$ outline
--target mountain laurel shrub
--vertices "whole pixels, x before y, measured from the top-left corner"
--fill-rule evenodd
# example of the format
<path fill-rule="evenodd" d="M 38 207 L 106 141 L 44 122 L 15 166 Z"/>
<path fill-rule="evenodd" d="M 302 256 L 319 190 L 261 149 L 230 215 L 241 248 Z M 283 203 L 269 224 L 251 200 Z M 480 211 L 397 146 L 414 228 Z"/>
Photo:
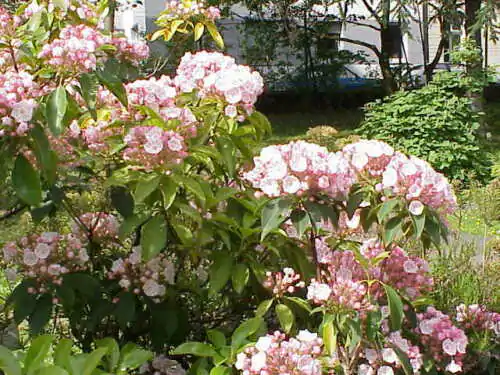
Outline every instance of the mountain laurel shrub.
<path fill-rule="evenodd" d="M 463 181 L 472 175 L 482 181 L 487 180 L 489 175 L 490 162 L 488 153 L 484 150 L 476 133 L 480 126 L 481 113 L 474 109 L 472 99 L 464 95 L 461 85 L 460 73 L 453 72 L 438 75 L 433 82 L 420 89 L 412 91 L 400 91 L 383 100 L 377 101 L 366 105 L 366 117 L 359 130 L 359 134 L 367 138 L 385 141 L 397 149 L 424 159 L 449 178 Z"/>

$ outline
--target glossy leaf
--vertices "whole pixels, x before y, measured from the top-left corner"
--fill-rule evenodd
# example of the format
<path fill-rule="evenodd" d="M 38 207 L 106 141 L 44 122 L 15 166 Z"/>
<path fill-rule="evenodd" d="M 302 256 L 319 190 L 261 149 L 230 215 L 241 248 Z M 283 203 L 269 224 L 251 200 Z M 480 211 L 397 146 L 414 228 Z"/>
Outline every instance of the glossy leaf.
<path fill-rule="evenodd" d="M 400 204 L 399 200 L 395 199 L 390 199 L 381 204 L 379 209 L 377 213 L 378 223 L 382 223 L 389 214 L 394 211 L 394 209 Z"/>
<path fill-rule="evenodd" d="M 174 201 L 176 197 L 178 188 L 178 186 L 174 180 L 168 177 L 163 177 L 161 181 L 160 188 L 163 197 L 164 209 L 168 210 Z"/>
<path fill-rule="evenodd" d="M 256 310 L 256 316 L 258 317 L 262 317 L 268 312 L 272 305 L 274 301 L 273 299 L 267 299 L 269 300 L 264 300 L 264 301 L 260 303 Z"/>
<path fill-rule="evenodd" d="M 10 350 L 3 346 L 0 346 L 0 370 L 7 375 L 22 375 L 22 370 L 19 363 L 17 359 Z"/>
<path fill-rule="evenodd" d="M 166 222 L 163 216 L 159 215 L 154 217 L 143 226 L 141 236 L 142 255 L 145 260 L 149 260 L 158 254 L 165 246 L 167 242 L 167 227 Z"/>
<path fill-rule="evenodd" d="M 70 359 L 72 352 L 73 343 L 71 339 L 62 338 L 57 345 L 54 350 L 54 364 L 61 367 L 66 369 L 70 368 Z"/>
<path fill-rule="evenodd" d="M 186 342 L 177 347 L 172 353 L 174 355 L 182 355 L 189 354 L 194 355 L 200 357 L 213 357 L 217 356 L 217 353 L 211 345 L 199 342 Z"/>
<path fill-rule="evenodd" d="M 137 185 L 134 194 L 135 201 L 138 203 L 142 202 L 158 188 L 162 176 L 152 176 L 145 179 L 140 180 Z"/>
<path fill-rule="evenodd" d="M 256 333 L 264 322 L 261 317 L 256 317 L 247 320 L 242 323 L 237 327 L 233 333 L 231 345 L 233 349 L 238 349 L 248 337 Z"/>
<path fill-rule="evenodd" d="M 68 102 L 67 93 L 65 87 L 60 86 L 50 94 L 47 101 L 46 108 L 46 116 L 49 127 L 51 131 L 55 136 L 59 136 L 63 131 L 63 122 L 68 106 Z"/>
<path fill-rule="evenodd" d="M 52 365 L 52 366 L 43 367 L 35 372 L 35 375 L 69 375 L 67 371 L 63 368 L 56 365 Z"/>
<path fill-rule="evenodd" d="M 244 264 L 240 263 L 235 266 L 233 270 L 232 277 L 232 284 L 235 291 L 240 294 L 242 293 L 249 280 L 250 272 L 248 267 Z"/>
<path fill-rule="evenodd" d="M 389 319 L 391 331 L 395 331 L 400 330 L 402 325 L 404 314 L 403 303 L 399 295 L 393 288 L 388 285 L 384 284 L 384 288 L 386 293 L 389 309 L 390 315 Z"/>
<path fill-rule="evenodd" d="M 291 330 L 295 322 L 295 317 L 293 313 L 289 307 L 283 304 L 278 304 L 275 308 L 276 313 L 278 317 L 279 322 L 285 333 L 290 333 Z"/>
<path fill-rule="evenodd" d="M 269 201 L 268 203 L 263 209 L 261 218 L 262 228 L 261 241 L 271 232 L 279 227 L 285 220 L 287 216 L 290 209 L 292 203 L 289 199 L 283 198 L 280 198 Z"/>
<path fill-rule="evenodd" d="M 36 370 L 43 366 L 45 358 L 46 358 L 50 350 L 53 339 L 53 337 L 48 335 L 43 335 L 35 338 L 32 342 L 24 360 L 24 372 L 26 375 L 30 375 L 34 374 Z"/>
<path fill-rule="evenodd" d="M 95 121 L 97 119 L 96 107 L 98 88 L 99 90 L 99 81 L 97 76 L 93 73 L 83 73 L 80 77 L 80 83 L 82 96 L 85 101 L 90 113 Z"/>
<path fill-rule="evenodd" d="M 210 293 L 216 293 L 222 289 L 226 285 L 230 278 L 233 266 L 233 259 L 231 255 L 227 253 L 220 253 L 215 255 L 214 260 L 209 272 L 210 288 Z"/>
<path fill-rule="evenodd" d="M 42 199 L 42 189 L 39 175 L 28 160 L 21 153 L 16 159 L 12 175 L 12 183 L 17 196 L 25 203 L 31 205 L 38 205 Z"/>
<path fill-rule="evenodd" d="M 111 202 L 113 206 L 124 218 L 128 218 L 132 216 L 134 212 L 134 208 L 135 204 L 134 199 L 128 189 L 122 186 L 112 186 L 110 194 Z"/>
<path fill-rule="evenodd" d="M 205 27 L 203 23 L 198 23 L 195 25 L 194 32 L 194 40 L 197 41 L 202 37 Z"/>
<path fill-rule="evenodd" d="M 133 343 L 127 343 L 122 349 L 120 355 L 120 361 L 118 366 L 121 371 L 130 370 L 134 370 L 138 368 L 147 362 L 152 359 L 153 355 L 150 351 L 145 350 Z"/>
<path fill-rule="evenodd" d="M 209 33 L 219 48 L 223 49 L 224 47 L 224 43 L 223 39 L 214 23 L 208 21 L 205 25 Z"/>
<path fill-rule="evenodd" d="M 128 100 L 126 90 L 122 82 L 116 75 L 112 73 L 108 70 L 99 70 L 96 72 L 99 80 L 103 85 L 111 91 L 122 104 L 123 106 L 128 107 Z"/>
<path fill-rule="evenodd" d="M 221 348 L 227 344 L 225 335 L 220 331 L 216 329 L 212 329 L 207 331 L 207 336 L 212 343 L 216 348 Z"/>

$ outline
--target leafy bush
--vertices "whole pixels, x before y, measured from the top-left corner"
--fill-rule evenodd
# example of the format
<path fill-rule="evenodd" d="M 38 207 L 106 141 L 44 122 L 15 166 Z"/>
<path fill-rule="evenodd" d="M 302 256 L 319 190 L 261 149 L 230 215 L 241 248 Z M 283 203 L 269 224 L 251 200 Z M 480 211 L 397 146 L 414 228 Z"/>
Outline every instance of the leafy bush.
<path fill-rule="evenodd" d="M 332 126 L 324 125 L 320 125 L 309 129 L 306 133 L 305 138 L 306 140 L 320 145 L 326 147 L 330 150 L 337 150 L 336 144 L 336 140 L 339 135 L 339 131 Z"/>
<path fill-rule="evenodd" d="M 383 100 L 366 105 L 366 118 L 357 132 L 362 135 L 371 139 L 383 140 L 400 150 L 413 154 L 426 160 L 450 178 L 465 181 L 472 175 L 481 181 L 487 180 L 489 176 L 490 163 L 488 154 L 481 145 L 476 132 L 480 126 L 481 114 L 474 110 L 470 98 L 457 93 L 462 84 L 456 73 L 444 73 L 437 76 L 433 82 L 418 90 L 398 92 Z"/>
<path fill-rule="evenodd" d="M 188 366 L 192 374 L 230 375 L 236 371 L 251 375 L 292 373 L 298 375 L 373 373 L 457 372 L 465 368 L 470 351 L 465 330 L 489 336 L 499 315 L 485 310 L 482 325 L 471 327 L 430 305 L 426 298 L 432 291 L 432 277 L 426 260 L 406 253 L 401 246 L 412 240 L 427 248 L 440 247 L 449 236 L 444 218 L 456 210 L 456 199 L 449 181 L 423 160 L 397 152 L 385 142 L 359 141 L 334 152 L 305 140 L 266 147 L 255 158 L 253 152 L 271 130 L 268 120 L 253 107 L 264 86 L 260 75 L 222 53 L 205 51 L 184 55 L 174 77 L 141 77 L 136 64 L 147 54 L 144 43 L 133 43 L 99 28 L 107 3 L 74 2 L 43 3 L 19 11 L 19 19 L 0 13 L 9 50 L 24 43 L 19 53 L 8 53 L 5 71 L 0 74 L 0 93 L 8 92 L 2 103 L 1 142 L 8 144 L 1 157 L 8 159 L 13 205 L 20 210 L 8 219 L 16 222 L 26 212 L 33 218 L 27 234 L 3 244 L 2 270 L 12 287 L 3 310 L 33 343 L 21 367 L 7 350 L 1 366 L 13 366 L 13 374 L 62 373 L 91 375 L 125 372 L 149 358 L 149 353 L 128 344 L 118 353 L 118 343 L 134 342 L 159 354 L 141 370 L 182 374 Z M 172 41 L 178 33 L 199 40 L 206 30 L 217 41 L 220 37 L 212 22 L 219 10 L 185 0 L 180 8 L 169 2 L 156 35 Z M 60 341 L 51 359 L 47 336 L 36 336 L 51 331 L 62 337 L 69 334 L 83 353 L 72 355 L 69 341 Z M 133 366 L 125 366 L 130 347 L 140 356 Z M 39 368 L 30 368 L 35 351 Z"/>

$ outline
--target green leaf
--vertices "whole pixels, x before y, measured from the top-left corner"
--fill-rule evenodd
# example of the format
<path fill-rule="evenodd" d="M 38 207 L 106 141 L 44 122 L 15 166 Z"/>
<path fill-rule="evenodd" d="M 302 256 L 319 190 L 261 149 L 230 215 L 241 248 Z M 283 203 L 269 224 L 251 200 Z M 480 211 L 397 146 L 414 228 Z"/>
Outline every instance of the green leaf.
<path fill-rule="evenodd" d="M 73 343 L 71 339 L 62 338 L 57 345 L 54 350 L 54 364 L 63 368 L 68 369 L 70 368 L 70 359 L 72 352 Z"/>
<path fill-rule="evenodd" d="M 297 297 L 293 297 L 285 296 L 284 299 L 291 302 L 307 312 L 311 313 L 312 310 L 311 307 L 307 301 L 301 298 Z"/>
<path fill-rule="evenodd" d="M 215 42 L 219 48 L 223 49 L 224 47 L 224 42 L 222 37 L 217 29 L 217 28 L 213 22 L 207 22 L 205 25 L 208 31 Z"/>
<path fill-rule="evenodd" d="M 24 360 L 24 373 L 27 375 L 31 375 L 35 373 L 35 371 L 44 365 L 44 361 L 47 357 L 54 337 L 48 335 L 44 335 L 35 338 L 32 342 Z"/>
<path fill-rule="evenodd" d="M 154 217 L 143 226 L 141 236 L 142 255 L 145 261 L 149 260 L 155 256 L 166 246 L 167 240 L 167 227 L 166 222 L 163 216 L 159 215 Z"/>
<path fill-rule="evenodd" d="M 217 366 L 211 369 L 213 370 L 210 371 L 210 375 L 229 375 L 232 373 L 231 368 L 230 368 L 226 366 Z"/>
<path fill-rule="evenodd" d="M 413 215 L 411 215 L 412 219 L 415 237 L 416 239 L 420 238 L 423 232 L 425 227 L 426 216 L 423 212 L 423 214 L 417 216 Z"/>
<path fill-rule="evenodd" d="M 203 23 L 198 23 L 195 25 L 194 32 L 194 40 L 197 41 L 202 37 L 203 33 L 205 28 Z"/>
<path fill-rule="evenodd" d="M 63 122 L 68 106 L 68 102 L 67 93 L 65 87 L 60 86 L 49 95 L 46 106 L 46 116 L 49 127 L 51 131 L 54 135 L 59 136 L 63 131 Z"/>
<path fill-rule="evenodd" d="M 11 351 L 4 346 L 0 346 L 0 369 L 7 375 L 22 375 L 21 367 L 18 361 Z"/>
<path fill-rule="evenodd" d="M 391 287 L 389 285 L 383 284 L 386 294 L 388 301 L 390 316 L 389 323 L 390 321 L 390 327 L 392 331 L 396 331 L 401 329 L 402 324 L 404 316 L 403 304 L 401 299 L 398 293 Z"/>
<path fill-rule="evenodd" d="M 247 338 L 257 332 L 263 323 L 264 325 L 264 320 L 260 317 L 255 317 L 245 321 L 237 327 L 233 333 L 231 346 L 233 350 L 239 348 Z"/>
<path fill-rule="evenodd" d="M 212 329 L 207 331 L 207 336 L 208 338 L 216 348 L 221 348 L 225 346 L 227 344 L 225 335 L 220 331 L 216 329 Z"/>
<path fill-rule="evenodd" d="M 108 372 L 115 372 L 119 362 L 120 358 L 120 349 L 118 344 L 115 339 L 111 338 L 106 338 L 96 341 L 97 348 L 106 348 L 107 351 L 106 356 L 108 368 L 107 369 Z"/>
<path fill-rule="evenodd" d="M 80 83 L 82 96 L 86 103 L 90 113 L 94 120 L 97 120 L 96 106 L 98 89 L 99 89 L 99 81 L 97 76 L 93 73 L 83 73 L 80 77 Z"/>
<path fill-rule="evenodd" d="M 123 105 L 123 106 L 128 107 L 128 100 L 126 90 L 121 80 L 113 73 L 108 70 L 99 70 L 96 72 L 99 80 L 104 86 L 110 90 Z"/>
<path fill-rule="evenodd" d="M 28 160 L 21 153 L 16 159 L 12 175 L 12 183 L 15 191 L 19 199 L 20 199 L 27 204 L 32 205 L 38 205 L 42 200 L 42 192 L 40 179 L 38 174 Z"/>
<path fill-rule="evenodd" d="M 193 239 L 193 231 L 185 226 L 181 224 L 177 223 L 171 223 L 172 226 L 180 240 L 181 240 L 182 244 L 187 245 L 192 243 Z"/>
<path fill-rule="evenodd" d="M 264 300 L 264 301 L 260 303 L 256 310 L 256 313 L 255 313 L 257 317 L 263 317 L 268 311 L 271 307 L 274 301 L 274 299 L 267 299 L 269 300 Z"/>
<path fill-rule="evenodd" d="M 402 218 L 398 216 L 398 217 L 391 218 L 387 223 L 385 228 L 384 235 L 384 239 L 386 244 L 389 244 L 396 241 L 403 233 L 402 227 L 403 223 L 403 222 Z"/>
<path fill-rule="evenodd" d="M 181 183 L 184 188 L 196 196 L 200 202 L 202 206 L 204 206 L 206 201 L 206 197 L 204 192 L 203 189 L 198 181 L 193 178 L 185 176 L 177 175 L 174 178 Z"/>
<path fill-rule="evenodd" d="M 111 202 L 114 208 L 125 218 L 131 217 L 134 213 L 134 209 L 135 203 L 131 193 L 130 193 L 128 189 L 122 186 L 113 186 L 110 192 L 110 196 Z"/>
<path fill-rule="evenodd" d="M 401 364 L 405 375 L 413 375 L 414 373 L 412 365 L 406 353 L 399 348 L 399 347 L 395 345 L 391 345 L 393 349 L 398 357 Z"/>
<path fill-rule="evenodd" d="M 289 211 L 292 203 L 290 199 L 284 198 L 277 198 L 267 203 L 267 205 L 263 208 L 261 218 L 262 228 L 261 241 L 271 232 L 276 229 L 284 222 Z"/>
<path fill-rule="evenodd" d="M 84 296 L 90 298 L 94 298 L 99 296 L 100 286 L 99 282 L 93 277 L 87 274 L 83 273 L 71 273 L 65 275 L 63 279 L 63 284 L 72 288 L 77 291 Z"/>
<path fill-rule="evenodd" d="M 158 188 L 162 176 L 153 176 L 145 179 L 139 180 L 134 193 L 135 202 L 139 203 L 143 201 Z"/>
<path fill-rule="evenodd" d="M 176 182 L 172 179 L 168 177 L 163 177 L 161 181 L 160 188 L 163 197 L 164 209 L 168 210 L 174 201 L 177 194 L 178 186 Z"/>
<path fill-rule="evenodd" d="M 130 370 L 134 370 L 138 368 L 147 362 L 152 359 L 153 355 L 150 351 L 145 350 L 133 343 L 128 343 L 122 348 L 120 356 L 119 368 L 121 371 Z"/>
<path fill-rule="evenodd" d="M 200 357 L 215 357 L 218 355 L 214 348 L 210 345 L 205 343 L 197 342 L 187 342 L 182 344 L 172 351 L 172 355 L 182 355 L 189 354 L 194 355 Z"/>
<path fill-rule="evenodd" d="M 381 204 L 379 209 L 377 213 L 378 223 L 382 223 L 387 216 L 392 212 L 393 212 L 400 202 L 398 199 L 390 199 L 392 200 L 388 200 Z"/>
<path fill-rule="evenodd" d="M 335 227 L 339 227 L 338 226 L 339 215 L 334 206 L 325 204 L 320 204 L 315 202 L 311 202 L 307 201 L 308 202 L 304 202 L 304 205 L 314 221 L 318 222 L 322 220 L 326 221 L 330 221 Z"/>
<path fill-rule="evenodd" d="M 52 365 L 52 366 L 43 367 L 35 372 L 35 375 L 69 375 L 67 371 L 63 368 L 60 367 L 56 365 Z"/>
<path fill-rule="evenodd" d="M 55 181 L 57 169 L 57 154 L 52 150 L 48 139 L 43 129 L 40 125 L 35 125 L 31 130 L 31 134 L 33 138 L 34 142 L 33 149 L 37 159 L 42 168 L 44 176 L 48 183 L 52 185 Z"/>
<path fill-rule="evenodd" d="M 29 321 L 30 330 L 32 334 L 36 335 L 40 333 L 50 320 L 52 313 L 53 308 L 52 297 L 48 295 L 42 295 L 38 300 L 32 315 L 30 316 Z"/>
<path fill-rule="evenodd" d="M 291 215 L 290 218 L 296 230 L 299 237 L 300 238 L 301 238 L 305 231 L 311 224 L 309 215 L 304 211 L 302 210 L 294 210 Z"/>
<path fill-rule="evenodd" d="M 357 192 L 355 193 L 350 195 L 347 204 L 346 211 L 349 219 L 353 219 L 352 218 L 355 212 L 359 207 L 364 198 L 364 193 L 362 192 Z"/>
<path fill-rule="evenodd" d="M 293 313 L 289 307 L 283 304 L 280 304 L 276 305 L 275 310 L 279 320 L 281 326 L 285 332 L 286 333 L 290 333 L 295 321 L 295 317 Z"/>
<path fill-rule="evenodd" d="M 235 148 L 234 144 L 230 138 L 225 136 L 219 136 L 216 140 L 217 147 L 222 156 L 223 159 L 228 172 L 229 177 L 234 178 L 236 165 L 235 154 Z"/>
<path fill-rule="evenodd" d="M 82 375 L 92 375 L 98 366 L 100 365 L 101 361 L 108 351 L 107 348 L 98 348 L 94 350 L 87 356 L 85 363 L 85 364 Z"/>
<path fill-rule="evenodd" d="M 250 272 L 248 267 L 244 264 L 241 263 L 236 265 L 233 271 L 232 276 L 232 284 L 235 291 L 240 294 L 242 293 L 249 280 Z"/>
<path fill-rule="evenodd" d="M 333 323 L 333 315 L 325 315 L 322 325 L 322 337 L 324 342 L 325 348 L 330 355 L 332 355 L 336 352 L 337 348 L 337 339 L 338 333 Z"/>
<path fill-rule="evenodd" d="M 129 292 L 122 292 L 118 297 L 118 301 L 115 306 L 116 306 L 113 314 L 116 318 L 119 324 L 122 328 L 126 328 L 128 324 L 134 320 L 136 313 L 136 298 L 134 294 Z"/>
<path fill-rule="evenodd" d="M 214 294 L 218 292 L 226 285 L 230 278 L 233 265 L 233 257 L 228 253 L 223 252 L 214 254 L 214 260 L 209 272 L 210 290 L 211 293 Z"/>

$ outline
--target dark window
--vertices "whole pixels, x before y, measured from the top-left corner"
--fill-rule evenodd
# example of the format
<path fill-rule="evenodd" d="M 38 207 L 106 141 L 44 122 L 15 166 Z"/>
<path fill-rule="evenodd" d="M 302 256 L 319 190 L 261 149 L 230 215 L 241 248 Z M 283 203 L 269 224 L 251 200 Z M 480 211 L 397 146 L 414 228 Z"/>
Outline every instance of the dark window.
<path fill-rule="evenodd" d="M 389 57 L 394 58 L 402 58 L 402 33 L 400 25 L 395 23 L 389 25 L 389 38 L 387 41 L 387 50 Z"/>

